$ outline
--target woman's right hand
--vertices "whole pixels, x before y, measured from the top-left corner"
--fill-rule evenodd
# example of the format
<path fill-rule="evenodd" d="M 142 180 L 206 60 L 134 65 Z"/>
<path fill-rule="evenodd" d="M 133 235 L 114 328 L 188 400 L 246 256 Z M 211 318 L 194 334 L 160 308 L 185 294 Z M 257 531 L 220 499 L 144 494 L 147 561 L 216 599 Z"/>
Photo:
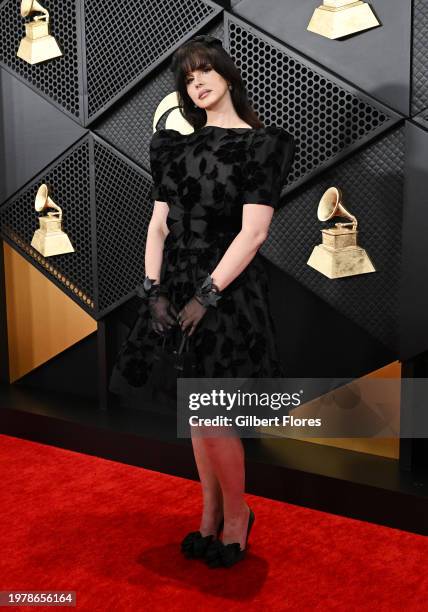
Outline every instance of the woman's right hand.
<path fill-rule="evenodd" d="M 166 331 L 172 327 L 170 326 L 177 324 L 177 316 L 178 314 L 174 306 L 166 295 L 161 294 L 157 296 L 149 297 L 148 302 L 148 307 L 150 312 L 152 323 L 152 327 L 155 332 L 159 334 L 163 334 Z"/>

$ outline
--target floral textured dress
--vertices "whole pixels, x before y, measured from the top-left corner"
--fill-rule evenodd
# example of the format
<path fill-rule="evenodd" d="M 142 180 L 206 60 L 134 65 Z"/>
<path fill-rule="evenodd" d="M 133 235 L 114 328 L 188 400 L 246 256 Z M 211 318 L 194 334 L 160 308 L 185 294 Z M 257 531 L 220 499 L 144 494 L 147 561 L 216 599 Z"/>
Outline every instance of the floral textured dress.
<path fill-rule="evenodd" d="M 168 205 L 167 225 L 169 232 L 165 241 L 161 278 L 178 312 L 194 294 L 196 284 L 213 271 L 242 226 L 243 205 L 248 203 L 280 207 L 280 194 L 293 160 L 295 146 L 293 136 L 282 128 L 274 126 L 259 128 L 225 128 L 217 126 L 206 126 L 190 134 L 184 134 L 172 129 L 162 129 L 153 134 L 150 146 L 150 159 L 153 182 L 152 198 Z M 191 337 L 196 363 L 195 377 L 285 377 L 279 359 L 273 322 L 268 303 L 268 286 L 262 257 L 258 252 L 251 262 L 224 290 L 216 308 L 209 307 Z M 148 309 L 144 302 L 139 311 L 139 316 L 119 351 L 110 382 L 110 391 L 126 394 L 130 387 L 141 388 L 150 382 L 154 349 L 161 337 L 151 329 Z"/>

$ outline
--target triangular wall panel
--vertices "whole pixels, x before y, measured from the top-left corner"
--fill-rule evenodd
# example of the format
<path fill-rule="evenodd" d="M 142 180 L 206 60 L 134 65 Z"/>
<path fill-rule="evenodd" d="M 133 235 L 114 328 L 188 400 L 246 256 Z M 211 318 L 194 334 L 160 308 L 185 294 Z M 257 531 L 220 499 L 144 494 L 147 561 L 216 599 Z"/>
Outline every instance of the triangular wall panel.
<path fill-rule="evenodd" d="M 398 351 L 399 341 L 399 286 L 401 258 L 401 244 L 405 150 L 404 125 L 395 128 L 347 160 L 337 164 L 295 194 L 291 194 L 287 203 L 274 217 L 268 239 L 261 248 L 261 252 L 282 269 L 318 295 L 337 310 L 354 321 L 391 349 Z M 358 244 L 366 249 L 374 265 L 376 272 L 331 280 L 306 264 L 313 247 L 321 242 L 320 230 L 332 224 L 320 222 L 317 217 L 318 204 L 325 190 L 334 185 L 343 191 L 344 204 L 358 219 Z"/>
<path fill-rule="evenodd" d="M 209 0 L 148 0 L 140 5 L 131 0 L 105 5 L 97 0 L 65 0 L 58 2 L 43 0 L 42 4 L 50 13 L 50 30 L 64 55 L 38 64 L 31 65 L 16 56 L 20 41 L 25 35 L 25 21 L 20 14 L 20 3 L 15 0 L 4 0 L 0 5 L 0 64 L 83 125 L 87 125 L 100 115 L 162 61 L 187 38 L 223 11 L 216 3 Z"/>

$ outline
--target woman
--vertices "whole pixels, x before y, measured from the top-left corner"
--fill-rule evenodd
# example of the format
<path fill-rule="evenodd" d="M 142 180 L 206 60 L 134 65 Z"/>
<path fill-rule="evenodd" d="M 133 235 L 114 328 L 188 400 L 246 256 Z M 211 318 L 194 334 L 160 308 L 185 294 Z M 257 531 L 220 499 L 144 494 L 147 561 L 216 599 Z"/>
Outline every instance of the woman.
<path fill-rule="evenodd" d="M 284 377 L 279 361 L 272 319 L 268 306 L 268 289 L 263 261 L 257 251 L 267 236 L 271 219 L 293 159 L 294 139 L 287 131 L 275 126 L 264 127 L 249 103 L 239 71 L 219 40 L 210 36 L 197 36 L 180 47 L 174 54 L 172 64 L 182 115 L 194 128 L 194 132 L 185 135 L 173 129 L 161 129 L 153 135 L 150 146 L 154 207 L 147 234 L 145 261 L 146 278 L 137 293 L 144 299 L 140 319 L 121 349 L 114 375 L 137 387 L 150 382 L 153 351 L 158 339 L 178 329 L 194 345 L 196 377 Z M 199 530 L 190 533 L 182 540 L 181 549 L 187 557 L 204 557 L 209 567 L 230 566 L 243 558 L 254 515 L 244 499 L 245 474 L 243 445 L 240 437 L 206 437 L 193 435 L 192 442 L 203 493 L 203 509 Z"/>

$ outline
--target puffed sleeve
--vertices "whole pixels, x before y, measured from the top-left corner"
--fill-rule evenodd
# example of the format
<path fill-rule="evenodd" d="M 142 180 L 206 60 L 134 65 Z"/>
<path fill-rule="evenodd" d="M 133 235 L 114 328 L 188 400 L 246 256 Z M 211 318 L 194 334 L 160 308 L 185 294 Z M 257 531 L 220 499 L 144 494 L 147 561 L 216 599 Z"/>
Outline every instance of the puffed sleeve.
<path fill-rule="evenodd" d="M 249 203 L 270 205 L 276 210 L 279 206 L 281 192 L 294 159 L 295 147 L 295 140 L 293 136 L 281 127 L 270 126 L 263 129 L 255 131 L 248 149 L 244 172 L 243 204 Z"/>
<path fill-rule="evenodd" d="M 161 159 L 161 153 L 163 144 L 165 144 L 164 139 L 164 135 L 159 131 L 153 134 L 150 143 L 150 166 L 153 184 L 151 191 L 151 198 L 155 200 L 167 202 L 168 196 L 164 183 L 163 168 L 164 166 Z"/>

